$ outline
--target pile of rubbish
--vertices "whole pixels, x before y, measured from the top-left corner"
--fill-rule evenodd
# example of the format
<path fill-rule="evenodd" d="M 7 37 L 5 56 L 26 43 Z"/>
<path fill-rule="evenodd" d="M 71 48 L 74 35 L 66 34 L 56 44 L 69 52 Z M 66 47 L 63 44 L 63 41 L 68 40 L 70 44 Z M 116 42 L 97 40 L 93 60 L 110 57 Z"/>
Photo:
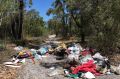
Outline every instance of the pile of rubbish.
<path fill-rule="evenodd" d="M 60 51 L 64 49 L 66 51 L 61 53 L 66 53 L 67 60 L 66 63 L 63 68 L 64 68 L 64 75 L 67 77 L 74 78 L 78 78 L 93 79 L 96 77 L 94 76 L 110 75 L 115 74 L 120 75 L 120 66 L 112 66 L 110 62 L 107 57 L 102 56 L 99 52 L 94 50 L 95 49 L 89 48 L 82 48 L 82 46 L 78 43 L 72 43 L 72 44 L 67 46 L 66 44 L 62 43 L 61 45 L 56 48 L 59 52 Z M 55 71 L 52 72 L 56 72 L 52 75 L 55 75 L 55 73 L 60 74 Z"/>
<path fill-rule="evenodd" d="M 116 74 L 120 75 L 120 66 L 116 67 L 111 65 L 109 59 L 106 57 L 102 56 L 99 52 L 94 50 L 95 49 L 89 48 L 84 48 L 78 43 L 73 43 L 69 45 L 67 45 L 62 42 L 60 45 L 52 44 L 41 45 L 39 49 L 31 49 L 25 48 L 21 46 L 16 47 L 13 49 L 17 52 L 16 55 L 14 55 L 11 61 L 12 62 L 5 62 L 4 64 L 5 66 L 16 67 L 21 67 L 21 64 L 25 64 L 26 60 L 26 58 L 31 59 L 31 60 L 35 65 L 35 61 L 42 62 L 42 58 L 49 54 L 53 54 L 63 58 L 64 59 L 66 59 L 66 63 L 63 67 L 63 72 L 66 77 L 77 78 L 81 78 L 94 79 L 96 75 L 97 76 L 106 75 Z M 60 74 L 58 73 L 59 69 L 58 71 L 54 71 L 50 73 L 50 76 L 56 75 Z"/>
<path fill-rule="evenodd" d="M 43 57 L 45 57 L 50 54 L 55 54 L 53 52 L 57 51 L 58 47 L 57 49 L 58 45 L 54 43 L 46 43 L 44 44 L 39 45 L 39 49 L 30 49 L 25 47 L 19 46 L 15 47 L 14 49 L 16 52 L 16 54 L 12 56 L 12 58 L 10 62 L 6 62 L 2 63 L 6 66 L 15 67 L 21 67 L 21 64 L 25 64 L 26 60 L 27 57 L 27 59 L 31 59 L 31 60 L 34 65 L 36 60 L 37 61 L 41 63 Z"/>
<path fill-rule="evenodd" d="M 25 64 L 26 60 L 27 57 L 27 59 L 31 59 L 31 60 L 34 65 L 36 60 L 37 61 L 40 63 L 41 63 L 43 57 L 44 57 L 49 54 L 47 53 L 50 52 L 48 53 L 53 52 L 53 47 L 52 49 L 51 45 L 43 45 L 41 46 L 40 47 L 40 48 L 36 50 L 37 49 L 31 49 L 25 48 L 21 46 L 18 46 L 13 49 L 16 51 L 16 54 L 12 56 L 12 60 L 10 62 L 6 62 L 2 63 L 6 66 L 13 67 L 21 67 L 22 65 L 20 64 Z"/>

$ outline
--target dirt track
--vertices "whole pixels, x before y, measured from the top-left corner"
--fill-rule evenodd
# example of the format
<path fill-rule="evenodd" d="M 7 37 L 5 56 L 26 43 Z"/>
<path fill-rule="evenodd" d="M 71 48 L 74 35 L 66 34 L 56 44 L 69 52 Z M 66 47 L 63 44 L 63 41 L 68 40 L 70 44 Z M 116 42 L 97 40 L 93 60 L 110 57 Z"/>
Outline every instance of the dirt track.
<path fill-rule="evenodd" d="M 61 68 L 59 62 L 63 62 L 65 60 L 59 60 L 61 61 L 56 60 L 54 56 L 50 56 L 43 58 L 43 61 L 40 65 L 37 61 L 34 65 L 31 61 L 32 60 L 27 60 L 25 64 L 21 69 L 18 74 L 18 78 L 16 79 L 73 79 L 71 78 L 64 77 L 64 75 L 57 75 L 51 77 L 47 75 L 53 71 L 54 70 L 48 69 L 52 66 L 55 66 L 57 68 L 55 69 L 60 68 Z M 95 78 L 97 79 L 120 79 L 120 75 L 104 75 L 106 76 L 101 76 Z"/>
<path fill-rule="evenodd" d="M 61 61 L 56 61 L 56 60 L 53 56 L 49 56 L 44 58 L 43 59 L 43 60 L 41 64 L 40 65 L 37 61 L 34 65 L 31 61 L 32 60 L 27 60 L 26 64 L 24 65 L 23 70 L 22 68 L 20 72 L 19 70 L 18 78 L 16 79 L 65 79 L 63 75 L 59 75 L 51 77 L 47 75 L 53 71 L 54 70 L 48 69 L 52 66 L 56 66 L 55 67 L 59 68 L 61 67 L 57 64 L 60 62 L 63 62 Z"/>

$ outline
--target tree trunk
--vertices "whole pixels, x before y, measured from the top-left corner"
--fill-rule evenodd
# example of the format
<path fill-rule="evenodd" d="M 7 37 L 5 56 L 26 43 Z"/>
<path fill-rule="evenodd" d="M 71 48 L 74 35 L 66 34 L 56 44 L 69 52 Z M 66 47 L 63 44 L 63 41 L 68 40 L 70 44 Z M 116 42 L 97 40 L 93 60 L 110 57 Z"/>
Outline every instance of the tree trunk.
<path fill-rule="evenodd" d="M 23 16 L 24 4 L 23 0 L 19 0 L 19 28 L 18 35 L 18 39 L 22 39 L 22 35 L 23 23 Z"/>
<path fill-rule="evenodd" d="M 70 25 L 72 25 L 71 21 L 72 23 L 71 18 L 69 18 L 69 32 L 71 37 L 72 35 L 72 26 Z"/>
<path fill-rule="evenodd" d="M 83 29 L 81 28 L 80 34 L 81 38 L 81 42 L 84 43 L 85 41 L 85 34 Z"/>
<path fill-rule="evenodd" d="M 84 22 L 83 16 L 81 14 L 81 26 L 80 30 L 81 28 L 80 34 L 81 38 L 81 42 L 84 43 L 85 41 L 85 36 L 84 25 L 85 25 Z"/>
<path fill-rule="evenodd" d="M 22 29 L 23 25 L 23 15 L 24 5 L 24 1 L 22 0 L 18 0 L 19 8 L 19 13 L 12 14 L 15 16 L 11 17 L 11 29 L 13 37 L 15 40 L 21 40 L 22 38 L 22 33 L 23 27 Z"/>
<path fill-rule="evenodd" d="M 81 20 L 81 24 L 77 21 L 76 16 L 75 18 L 73 12 L 71 12 L 71 16 L 79 29 L 80 29 L 80 33 L 81 41 L 83 44 L 85 41 L 85 37 L 84 26 L 83 28 L 84 24 L 85 26 L 83 16 L 82 14 L 80 18 Z"/>
<path fill-rule="evenodd" d="M 18 16 L 17 18 L 16 15 L 12 16 L 11 14 L 11 29 L 12 35 L 14 39 L 17 39 L 17 31 L 16 30 L 17 20 Z"/>
<path fill-rule="evenodd" d="M 65 29 L 66 31 L 65 27 L 66 28 L 65 24 L 65 20 L 63 16 L 62 18 L 62 36 L 65 37 L 66 35 L 65 34 Z"/>

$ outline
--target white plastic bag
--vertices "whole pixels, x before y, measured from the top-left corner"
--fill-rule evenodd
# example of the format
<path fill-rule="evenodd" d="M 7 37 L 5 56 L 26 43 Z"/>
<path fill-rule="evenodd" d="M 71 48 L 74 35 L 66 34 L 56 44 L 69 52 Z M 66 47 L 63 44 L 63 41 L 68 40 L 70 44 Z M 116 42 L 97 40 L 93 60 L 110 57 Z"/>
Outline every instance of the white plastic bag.
<path fill-rule="evenodd" d="M 90 72 L 86 72 L 88 73 L 85 73 L 84 77 L 90 79 L 95 79 L 95 76 Z"/>

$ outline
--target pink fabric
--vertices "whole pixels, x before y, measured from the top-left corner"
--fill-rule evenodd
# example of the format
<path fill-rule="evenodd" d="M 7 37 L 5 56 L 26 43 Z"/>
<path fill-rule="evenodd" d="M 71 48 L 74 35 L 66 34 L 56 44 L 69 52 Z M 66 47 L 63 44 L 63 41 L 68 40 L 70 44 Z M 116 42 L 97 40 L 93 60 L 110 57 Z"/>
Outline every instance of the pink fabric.
<path fill-rule="evenodd" d="M 88 72 L 88 71 L 96 75 L 100 75 L 96 70 L 96 66 L 93 62 L 95 61 L 91 60 L 86 63 L 82 65 L 76 67 L 72 72 L 74 74 L 76 74 L 81 71 L 82 72 Z"/>
<path fill-rule="evenodd" d="M 82 57 L 83 56 L 85 56 L 91 53 L 87 50 L 85 50 L 81 52 Z"/>

